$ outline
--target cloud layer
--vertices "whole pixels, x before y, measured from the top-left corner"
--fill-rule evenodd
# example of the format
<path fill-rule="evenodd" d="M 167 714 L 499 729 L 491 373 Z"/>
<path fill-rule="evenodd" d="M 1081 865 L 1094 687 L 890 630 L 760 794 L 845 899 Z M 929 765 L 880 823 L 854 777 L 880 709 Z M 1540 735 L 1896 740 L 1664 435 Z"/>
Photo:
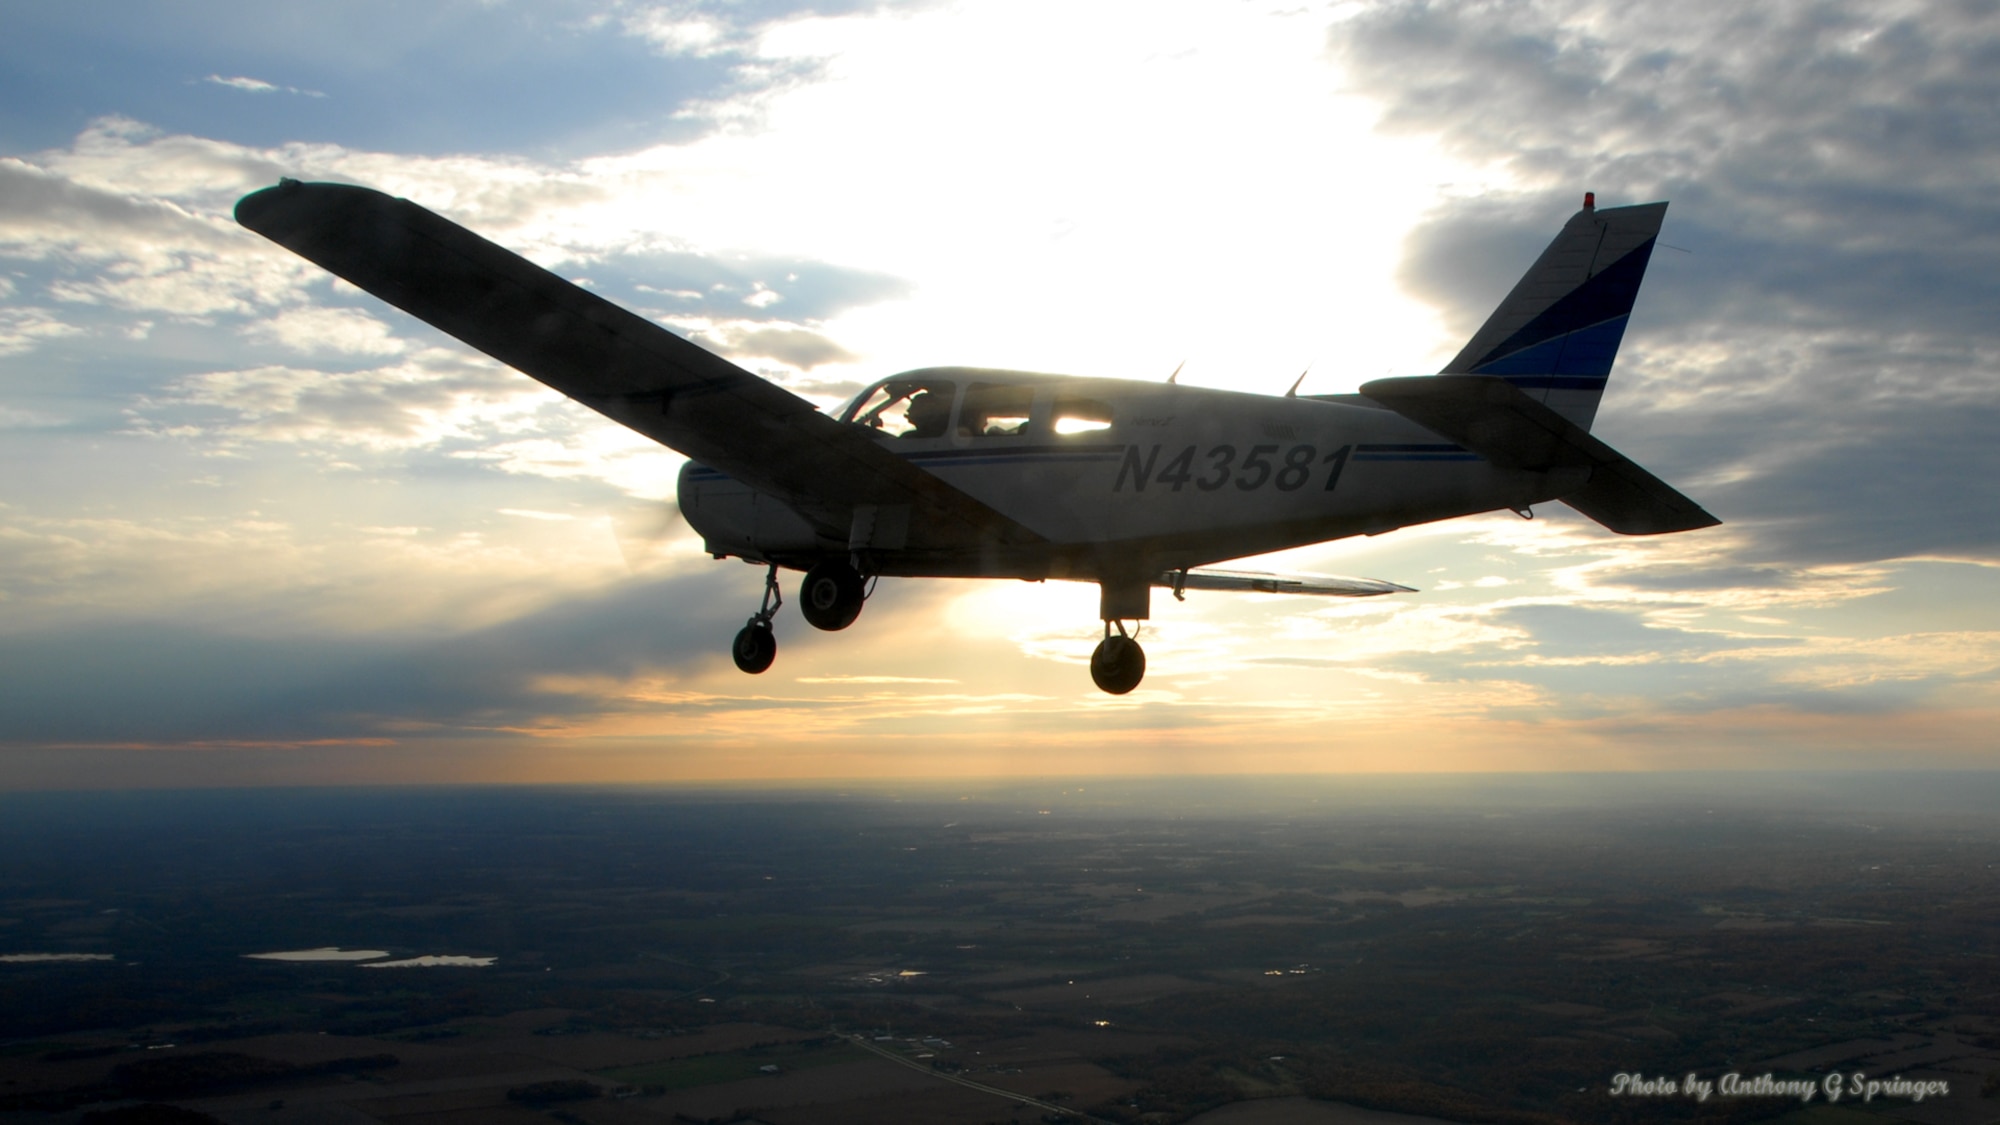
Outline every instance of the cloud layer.
<path fill-rule="evenodd" d="M 2000 126 L 1984 108 L 2000 100 L 2000 17 L 1990 5 L 1799 2 L 1659 10 L 1592 2 L 1379 5 L 1336 27 L 1330 43 L 1353 81 L 1384 104 L 1383 127 L 1423 134 L 1488 167 L 1512 188 L 1448 202 L 1411 235 L 1405 283 L 1444 307 L 1474 312 L 1533 251 L 1530 216 L 1591 187 L 1609 202 L 1672 199 L 1665 240 L 1684 252 L 1659 254 L 1604 415 L 1606 426 L 1642 434 L 1646 462 L 1697 488 L 1713 509 L 1751 533 L 1744 553 L 1762 562 L 1872 561 L 1936 554 L 1993 559 L 2000 537 L 2000 495 L 1991 486 L 2000 455 L 1984 437 L 2000 419 L 1993 385 L 2000 335 L 1990 311 L 2000 303 L 2000 214 L 1989 186 L 2000 173 Z"/>
<path fill-rule="evenodd" d="M 1196 6 L 449 4 L 367 51 L 343 33 L 285 37 L 245 4 L 210 7 L 214 50 L 167 30 L 152 68 L 87 90 L 28 66 L 0 126 L 0 732 L 0 785 L 272 780 L 551 780 L 1009 772 L 1987 764 L 2000 656 L 2000 474 L 1995 202 L 2000 19 L 1989 4 L 1797 2 L 1667 8 L 1539 0 L 1207 9 Z M 1269 566 L 1390 577 L 1424 592 L 1355 604 L 1200 593 L 1155 607 L 1146 685 L 1116 701 L 1092 692 L 1082 665 L 1096 634 L 1094 590 L 1061 584 L 888 582 L 855 629 L 822 636 L 783 616 L 779 667 L 753 680 L 729 667 L 724 645 L 756 604 L 758 572 L 708 559 L 665 504 L 679 460 L 235 227 L 233 200 L 284 175 L 365 183 L 415 199 L 822 403 L 905 366 L 957 362 L 1146 377 L 1275 393 L 1311 361 L 1310 392 L 1419 369 L 1454 352 L 1588 189 L 1606 203 L 1673 200 L 1597 432 L 1729 521 L 1697 535 L 1625 541 L 1560 511 L 1459 522 L 1292 553 Z M 0 54 L 124 51 L 155 17 L 103 32 L 42 12 Z M 354 17 L 308 5 L 302 27 Z"/>

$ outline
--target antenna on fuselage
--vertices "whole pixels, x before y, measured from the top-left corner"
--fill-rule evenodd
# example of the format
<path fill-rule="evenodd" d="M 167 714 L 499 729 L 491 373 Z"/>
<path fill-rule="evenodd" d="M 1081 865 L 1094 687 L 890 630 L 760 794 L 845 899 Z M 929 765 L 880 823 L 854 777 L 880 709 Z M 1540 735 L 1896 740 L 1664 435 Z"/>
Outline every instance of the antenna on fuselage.
<path fill-rule="evenodd" d="M 1310 369 L 1310 364 L 1308 364 L 1285 394 L 1284 397 L 1291 398 L 1297 397 L 1297 392 L 1303 381 Z"/>
<path fill-rule="evenodd" d="M 1184 359 L 1174 370 L 1166 381 L 1168 385 L 1177 385 L 1177 378 L 1184 366 L 1186 361 Z"/>

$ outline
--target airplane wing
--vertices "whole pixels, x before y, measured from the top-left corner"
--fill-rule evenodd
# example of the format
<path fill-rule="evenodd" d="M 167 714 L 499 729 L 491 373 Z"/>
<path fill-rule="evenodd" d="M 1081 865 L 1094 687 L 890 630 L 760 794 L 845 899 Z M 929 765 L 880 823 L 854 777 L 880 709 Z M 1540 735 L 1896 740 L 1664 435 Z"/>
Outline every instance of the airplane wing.
<path fill-rule="evenodd" d="M 1587 484 L 1561 500 L 1616 533 L 1646 536 L 1718 525 L 1719 519 L 1588 432 L 1503 379 L 1485 375 L 1446 374 L 1382 379 L 1362 385 L 1361 394 L 1504 467 L 1534 470 L 1587 466 L 1591 471 Z"/>
<path fill-rule="evenodd" d="M 1154 584 L 1179 591 L 1186 590 L 1233 591 L 1350 597 L 1373 596 L 1402 592 L 1415 592 L 1412 588 L 1381 580 L 1309 574 L 1284 574 L 1256 571 L 1210 568 L 1169 572 L 1161 576 Z"/>
<path fill-rule="evenodd" d="M 811 403 L 407 200 L 357 186 L 285 180 L 241 198 L 234 213 L 240 224 L 569 397 L 702 463 L 786 502 L 829 538 L 845 544 L 883 509 L 902 508 L 909 513 L 907 549 L 1040 543 L 1042 537 L 886 450 L 864 429 L 838 422 Z"/>

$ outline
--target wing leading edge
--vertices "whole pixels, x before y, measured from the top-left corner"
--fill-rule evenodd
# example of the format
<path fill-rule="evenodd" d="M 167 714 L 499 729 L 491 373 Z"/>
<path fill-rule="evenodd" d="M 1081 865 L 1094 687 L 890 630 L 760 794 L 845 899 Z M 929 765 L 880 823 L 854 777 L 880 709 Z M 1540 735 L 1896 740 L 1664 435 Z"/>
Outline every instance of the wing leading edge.
<path fill-rule="evenodd" d="M 811 403 L 407 200 L 357 186 L 286 180 L 240 199 L 235 212 L 238 223 L 477 349 L 642 434 L 785 502 L 837 544 L 857 534 L 857 513 L 870 520 L 884 507 L 909 510 L 907 549 L 1028 546 L 1042 537 L 884 449 L 868 433 L 824 415 Z"/>

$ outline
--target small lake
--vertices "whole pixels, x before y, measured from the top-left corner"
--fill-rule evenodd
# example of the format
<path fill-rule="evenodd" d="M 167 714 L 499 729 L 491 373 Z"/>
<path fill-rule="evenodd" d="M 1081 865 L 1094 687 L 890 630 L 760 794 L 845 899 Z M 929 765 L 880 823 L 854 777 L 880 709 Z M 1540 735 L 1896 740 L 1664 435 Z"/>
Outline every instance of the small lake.
<path fill-rule="evenodd" d="M 249 959 L 285 962 L 353 962 L 373 960 L 389 956 L 389 952 L 384 950 L 346 950 L 336 946 L 302 950 L 273 952 L 243 955 Z"/>
<path fill-rule="evenodd" d="M 66 962 L 106 962 L 115 960 L 115 955 L 84 953 L 29 953 L 0 954 L 0 963 L 43 963 Z"/>
<path fill-rule="evenodd" d="M 401 960 L 372 962 L 361 967 L 373 969 L 444 967 L 489 967 L 497 961 L 498 957 L 479 957 L 456 955 L 427 955 Z"/>

